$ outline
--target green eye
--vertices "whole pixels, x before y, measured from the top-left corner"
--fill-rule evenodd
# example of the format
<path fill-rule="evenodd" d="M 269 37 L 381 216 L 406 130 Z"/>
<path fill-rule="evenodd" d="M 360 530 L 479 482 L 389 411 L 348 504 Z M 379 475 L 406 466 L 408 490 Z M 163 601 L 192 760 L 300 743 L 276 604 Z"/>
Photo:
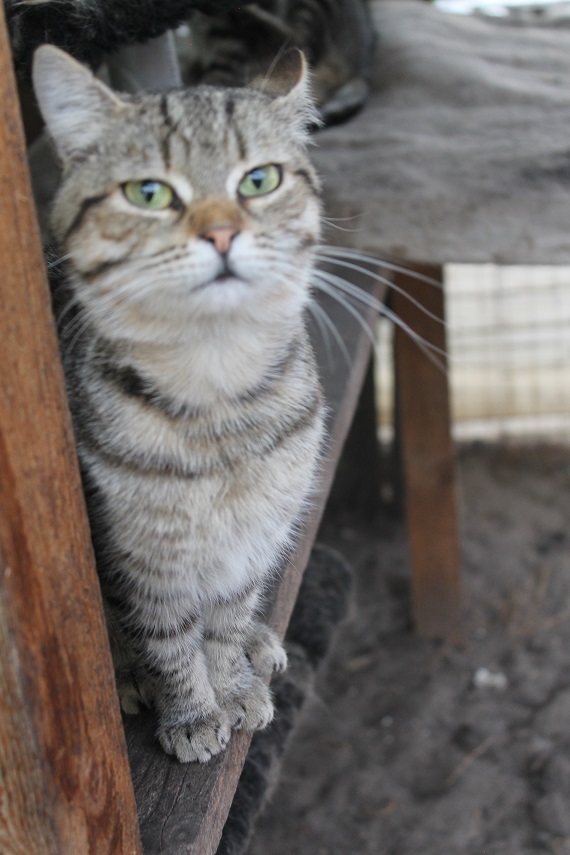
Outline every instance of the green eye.
<path fill-rule="evenodd" d="M 282 178 L 282 170 L 280 166 L 272 164 L 257 167 L 246 174 L 242 179 L 239 185 L 238 190 L 242 197 L 254 197 L 268 194 L 273 191 L 280 185 Z"/>
<path fill-rule="evenodd" d="M 153 211 L 164 210 L 172 206 L 175 196 L 173 190 L 169 185 L 153 179 L 147 179 L 140 181 L 131 181 L 126 183 L 123 187 L 124 193 L 126 197 L 130 202 L 138 207 Z"/>

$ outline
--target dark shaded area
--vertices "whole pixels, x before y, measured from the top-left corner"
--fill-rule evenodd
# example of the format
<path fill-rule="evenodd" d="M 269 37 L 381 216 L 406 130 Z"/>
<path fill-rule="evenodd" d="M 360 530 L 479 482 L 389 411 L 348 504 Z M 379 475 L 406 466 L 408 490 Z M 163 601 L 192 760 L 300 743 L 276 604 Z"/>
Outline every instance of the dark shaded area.
<path fill-rule="evenodd" d="M 32 54 L 40 44 L 51 43 L 69 52 L 79 60 L 95 67 L 99 64 L 104 54 L 111 53 L 121 46 L 142 42 L 159 35 L 183 22 L 193 9 L 215 15 L 240 5 L 239 0 L 166 0 L 160 3 L 150 0 L 89 0 L 83 3 L 51 3 L 28 6 L 20 5 L 13 0 L 5 0 L 5 6 L 16 66 L 20 75 L 29 76 Z"/>
<path fill-rule="evenodd" d="M 566 525 L 570 516 L 570 448 L 541 446 L 506 447 L 477 444 L 460 449 L 466 644 L 459 648 L 418 639 L 410 630 L 408 546 L 403 522 L 385 515 L 368 524 L 345 507 L 327 519 L 320 538 L 348 556 L 356 578 L 350 615 L 337 634 L 326 666 L 321 672 L 282 765 L 279 786 L 259 821 L 247 855 L 442 855 L 568 855 L 570 851 L 570 681 L 567 673 L 570 644 L 570 551 Z"/>

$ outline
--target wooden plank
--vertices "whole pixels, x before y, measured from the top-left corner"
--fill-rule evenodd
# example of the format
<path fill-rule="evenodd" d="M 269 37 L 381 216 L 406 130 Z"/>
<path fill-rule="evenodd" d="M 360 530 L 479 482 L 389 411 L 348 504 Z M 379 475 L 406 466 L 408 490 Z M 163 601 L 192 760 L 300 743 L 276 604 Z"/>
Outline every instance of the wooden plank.
<path fill-rule="evenodd" d="M 408 333 L 396 327 L 395 342 L 398 422 L 401 442 L 405 505 L 412 566 L 412 609 L 417 632 L 424 637 L 456 642 L 462 641 L 462 603 L 454 453 L 450 433 L 450 405 L 447 373 L 445 325 L 429 316 L 403 295 L 395 292 L 392 297 L 392 309 L 420 338 L 444 352 L 433 356 L 443 365 L 439 368 L 430 360 Z M 441 268 L 433 265 L 414 265 L 409 274 L 397 274 L 395 284 L 437 318 L 444 319 L 444 300 Z M 439 287 L 414 278 L 413 271 L 438 281 Z"/>
<path fill-rule="evenodd" d="M 181 765 L 161 751 L 154 738 L 154 721 L 150 715 L 125 718 L 127 742 L 139 812 L 139 819 L 145 855 L 213 855 L 216 851 L 251 739 L 250 733 L 235 733 L 226 752 L 204 765 Z M 274 592 L 268 612 L 269 622 L 282 636 L 285 632 L 315 537 L 340 454 L 349 428 L 370 357 L 371 341 L 350 314 L 328 297 L 318 301 L 337 328 L 344 341 L 348 354 L 348 362 L 333 339 L 325 343 L 316 327 L 313 334 L 330 415 L 328 444 L 324 457 L 320 490 L 299 545 Z M 362 313 L 370 323 L 376 312 L 368 310 Z M 382 287 L 374 292 L 381 300 L 385 294 Z"/>
<path fill-rule="evenodd" d="M 0 8 L 0 186 L 3 194 L 0 212 L 0 258 L 2 266 L 2 313 L 0 317 L 0 546 L 0 688 L 0 782 L 0 851 L 8 853 L 140 853 L 134 802 L 99 593 L 49 299 L 44 264 L 26 162 L 24 140 L 3 12 Z"/>
<path fill-rule="evenodd" d="M 9 617 L 3 595 L 0 599 L 0 793 L 0 851 L 12 855 L 26 855 L 36 852 L 54 855 L 58 850 L 53 820 L 49 809 L 50 801 L 45 782 L 24 695 L 19 665 L 9 630 Z"/>
<path fill-rule="evenodd" d="M 375 372 L 375 359 L 371 359 L 364 380 L 360 396 L 334 479 L 333 488 L 327 503 L 327 513 L 335 513 L 350 509 L 350 514 L 371 523 L 385 505 L 382 501 L 382 483 L 387 477 L 383 470 L 383 462 L 378 437 L 378 427 L 377 386 Z"/>

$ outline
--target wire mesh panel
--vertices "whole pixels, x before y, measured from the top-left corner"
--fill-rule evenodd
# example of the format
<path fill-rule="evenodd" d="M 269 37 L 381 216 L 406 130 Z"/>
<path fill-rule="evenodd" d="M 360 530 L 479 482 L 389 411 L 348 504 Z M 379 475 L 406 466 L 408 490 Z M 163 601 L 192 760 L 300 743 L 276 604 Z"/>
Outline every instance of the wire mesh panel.
<path fill-rule="evenodd" d="M 445 269 L 445 290 L 454 437 L 458 439 L 523 437 L 570 441 L 570 266 L 542 266 L 448 265 Z M 391 350 L 391 329 L 388 321 L 381 321 L 378 338 L 378 373 L 381 433 L 385 438 L 390 436 L 392 423 Z"/>
<path fill-rule="evenodd" d="M 456 437 L 540 436 L 570 439 L 570 267 L 513 267 L 450 265 L 446 270 L 446 291 L 454 428 Z"/>

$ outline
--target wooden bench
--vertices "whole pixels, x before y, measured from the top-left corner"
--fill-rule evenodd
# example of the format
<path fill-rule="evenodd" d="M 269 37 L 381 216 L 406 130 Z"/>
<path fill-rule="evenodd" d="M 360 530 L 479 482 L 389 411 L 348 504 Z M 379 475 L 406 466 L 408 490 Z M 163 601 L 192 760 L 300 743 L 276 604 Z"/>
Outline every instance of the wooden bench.
<path fill-rule="evenodd" d="M 5 25 L 0 10 L 1 161 L 0 258 L 2 265 L 2 314 L 0 320 L 0 568 L 0 810 L 0 851 L 16 855 L 64 853 L 185 853 L 214 854 L 248 748 L 251 734 L 235 734 L 227 751 L 206 766 L 182 766 L 158 750 L 149 717 L 128 719 L 125 738 L 118 704 L 51 311 L 43 258 L 26 161 L 25 147 Z M 421 632 L 458 638 L 459 610 L 452 458 L 449 437 L 446 379 L 404 339 L 399 337 L 397 386 L 412 550 L 419 571 L 414 576 L 414 607 Z M 285 630 L 370 361 L 371 343 L 365 331 L 334 302 L 325 308 L 342 335 L 349 359 L 314 335 L 331 419 L 321 492 L 291 565 L 275 589 L 268 620 L 282 635 Z M 413 304 L 400 295 L 396 309 L 427 338 L 442 335 L 414 316 Z M 436 496 L 443 503 L 435 517 L 442 529 L 426 531 L 422 511 Z M 441 311 L 442 293 L 433 290 L 434 311 Z M 399 284 L 412 292 L 414 280 L 399 275 Z M 377 287 L 375 296 L 385 300 L 385 287 Z M 375 311 L 365 313 L 371 323 Z"/>

